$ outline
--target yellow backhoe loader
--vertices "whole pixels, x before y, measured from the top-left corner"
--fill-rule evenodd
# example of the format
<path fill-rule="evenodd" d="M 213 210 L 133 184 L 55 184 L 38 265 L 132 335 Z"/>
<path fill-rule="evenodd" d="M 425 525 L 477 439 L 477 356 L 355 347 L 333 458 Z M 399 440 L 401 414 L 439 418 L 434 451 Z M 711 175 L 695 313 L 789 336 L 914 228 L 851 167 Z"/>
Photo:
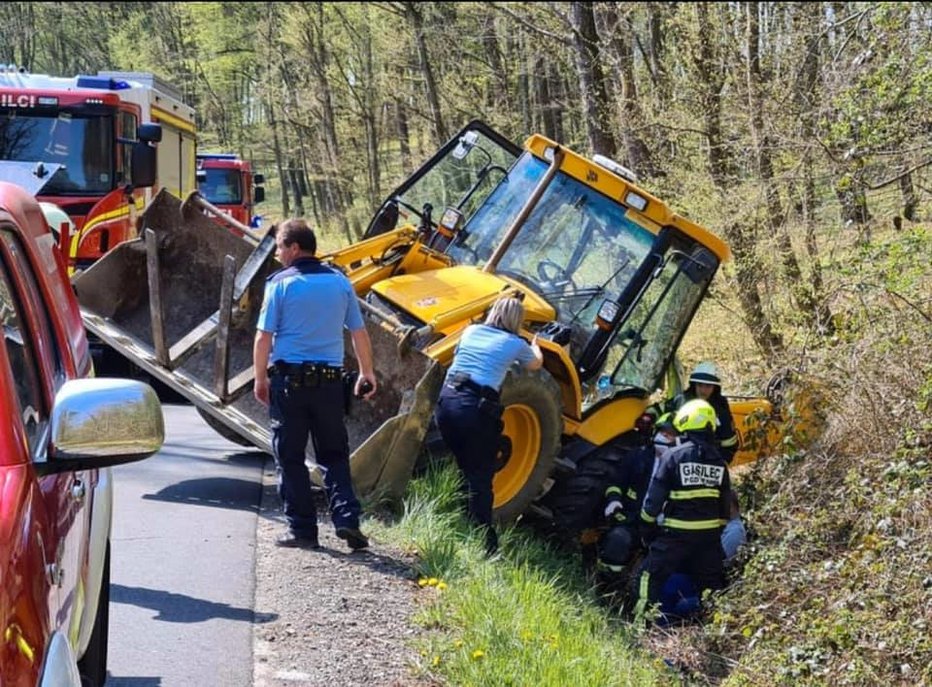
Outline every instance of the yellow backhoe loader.
<path fill-rule="evenodd" d="M 509 373 L 502 391 L 505 430 L 494 485 L 496 518 L 507 522 L 529 512 L 570 530 L 587 528 L 595 516 L 607 469 L 641 441 L 634 424 L 652 402 L 682 390 L 675 352 L 719 265 L 729 257 L 729 247 L 711 232 L 681 216 L 638 185 L 631 171 L 604 157 L 585 158 L 540 135 L 531 135 L 520 148 L 477 120 L 458 133 L 383 202 L 361 241 L 321 257 L 350 277 L 362 305 L 374 343 L 380 390 L 372 402 L 358 402 L 348 417 L 354 482 L 363 496 L 397 498 L 403 493 L 429 430 L 434 403 L 461 332 L 469 324 L 483 319 L 491 303 L 502 294 L 517 294 L 526 304 L 525 336 L 537 335 L 546 360 L 542 371 Z M 207 216 L 216 210 L 194 193 L 183 203 L 162 193 L 141 216 L 139 239 L 118 246 L 74 280 L 87 329 L 196 405 L 207 422 L 227 438 L 269 450 L 267 412 L 252 397 L 251 343 L 266 276 L 276 268 L 273 238 L 239 225 L 226 232 Z M 780 435 L 773 407 L 762 398 L 732 404 L 745 449 L 735 462 L 747 461 L 766 451 Z"/>

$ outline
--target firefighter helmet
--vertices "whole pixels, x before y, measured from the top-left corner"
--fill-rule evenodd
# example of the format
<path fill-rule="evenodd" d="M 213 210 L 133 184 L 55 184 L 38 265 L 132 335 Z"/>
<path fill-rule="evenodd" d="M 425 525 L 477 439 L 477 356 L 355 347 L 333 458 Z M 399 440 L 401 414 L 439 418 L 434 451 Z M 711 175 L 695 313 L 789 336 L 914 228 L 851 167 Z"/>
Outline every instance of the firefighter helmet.
<path fill-rule="evenodd" d="M 707 401 L 696 399 L 686 403 L 677 411 L 673 423 L 676 430 L 681 433 L 693 431 L 699 431 L 714 430 L 718 424 L 717 416 L 713 407 Z"/>
<path fill-rule="evenodd" d="M 672 412 L 668 412 L 661 415 L 656 421 L 654 426 L 656 430 L 675 429 L 674 424 L 674 415 Z"/>
<path fill-rule="evenodd" d="M 694 383 L 709 384 L 716 385 L 721 387 L 721 379 L 717 367 L 711 362 L 705 361 L 699 363 L 692 372 L 689 379 L 690 384 Z"/>

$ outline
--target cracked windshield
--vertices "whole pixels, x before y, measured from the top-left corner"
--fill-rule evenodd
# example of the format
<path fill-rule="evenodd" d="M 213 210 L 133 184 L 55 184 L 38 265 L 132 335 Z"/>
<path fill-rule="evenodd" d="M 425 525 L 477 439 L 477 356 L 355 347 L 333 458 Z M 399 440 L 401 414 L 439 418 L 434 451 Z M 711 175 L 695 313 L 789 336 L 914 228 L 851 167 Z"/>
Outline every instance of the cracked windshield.
<path fill-rule="evenodd" d="M 650 250 L 655 234 L 626 218 L 625 207 L 565 174 L 558 172 L 495 271 L 526 284 L 545 297 L 557 311 L 557 319 L 572 328 L 570 347 L 571 358 L 577 359 L 594 328 L 595 316 L 600 304 L 607 299 L 616 300 Z M 447 251 L 460 263 L 481 265 L 487 261 L 503 235 L 547 169 L 546 162 L 525 153 Z"/>

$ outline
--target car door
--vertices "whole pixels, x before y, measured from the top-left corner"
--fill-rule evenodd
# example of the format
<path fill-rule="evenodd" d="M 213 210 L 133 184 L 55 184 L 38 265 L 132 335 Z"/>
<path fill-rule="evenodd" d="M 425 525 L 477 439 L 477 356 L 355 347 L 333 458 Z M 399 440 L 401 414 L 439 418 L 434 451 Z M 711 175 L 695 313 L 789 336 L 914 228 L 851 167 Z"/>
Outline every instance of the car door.
<path fill-rule="evenodd" d="M 73 642 L 79 625 L 86 566 L 90 508 L 87 503 L 96 474 L 88 471 L 57 474 L 43 474 L 50 434 L 50 410 L 54 395 L 66 378 L 60 351 L 51 327 L 50 318 L 20 239 L 10 229 L 0 226 L 0 317 L 4 332 L 4 343 L 13 374 L 20 411 L 18 420 L 22 423 L 30 456 L 36 471 L 41 498 L 47 517 L 47 527 L 40 534 L 46 576 L 50 591 L 49 607 L 51 627 L 63 629 Z"/>

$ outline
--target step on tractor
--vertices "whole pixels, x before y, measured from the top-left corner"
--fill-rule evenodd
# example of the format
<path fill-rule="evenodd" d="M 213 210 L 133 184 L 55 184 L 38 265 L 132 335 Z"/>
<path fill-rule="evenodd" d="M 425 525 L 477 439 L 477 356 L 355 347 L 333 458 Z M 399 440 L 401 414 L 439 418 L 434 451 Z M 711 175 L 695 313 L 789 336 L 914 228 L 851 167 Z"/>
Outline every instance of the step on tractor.
<path fill-rule="evenodd" d="M 602 156 L 586 158 L 541 135 L 531 135 L 520 148 L 478 120 L 467 125 L 386 199 L 359 242 L 320 257 L 347 275 L 356 291 L 372 337 L 380 389 L 372 400 L 356 402 L 347 416 L 353 479 L 360 494 L 370 499 L 400 498 L 423 451 L 445 370 L 466 325 L 483 320 L 491 303 L 503 295 L 522 297 L 526 312 L 523 335 L 537 337 L 545 358 L 541 371 L 509 373 L 502 390 L 504 432 L 494 484 L 495 518 L 505 523 L 530 514 L 567 530 L 581 531 L 593 524 L 610 467 L 643 441 L 635 425 L 651 404 L 682 392 L 683 379 L 675 351 L 730 248 L 711 232 L 678 214 L 638 185 L 632 172 Z M 267 410 L 253 398 L 252 341 L 266 277 L 275 269 L 273 228 L 257 233 L 226 230 L 203 213 L 204 205 L 160 193 L 141 217 L 139 239 L 119 245 L 74 280 L 86 328 L 161 381 L 190 400 L 213 428 L 233 441 L 270 451 Z M 743 445 L 735 463 L 747 462 L 770 449 L 781 434 L 777 409 L 765 399 L 733 399 L 732 408 Z M 307 457 L 320 481 L 310 444 Z"/>

